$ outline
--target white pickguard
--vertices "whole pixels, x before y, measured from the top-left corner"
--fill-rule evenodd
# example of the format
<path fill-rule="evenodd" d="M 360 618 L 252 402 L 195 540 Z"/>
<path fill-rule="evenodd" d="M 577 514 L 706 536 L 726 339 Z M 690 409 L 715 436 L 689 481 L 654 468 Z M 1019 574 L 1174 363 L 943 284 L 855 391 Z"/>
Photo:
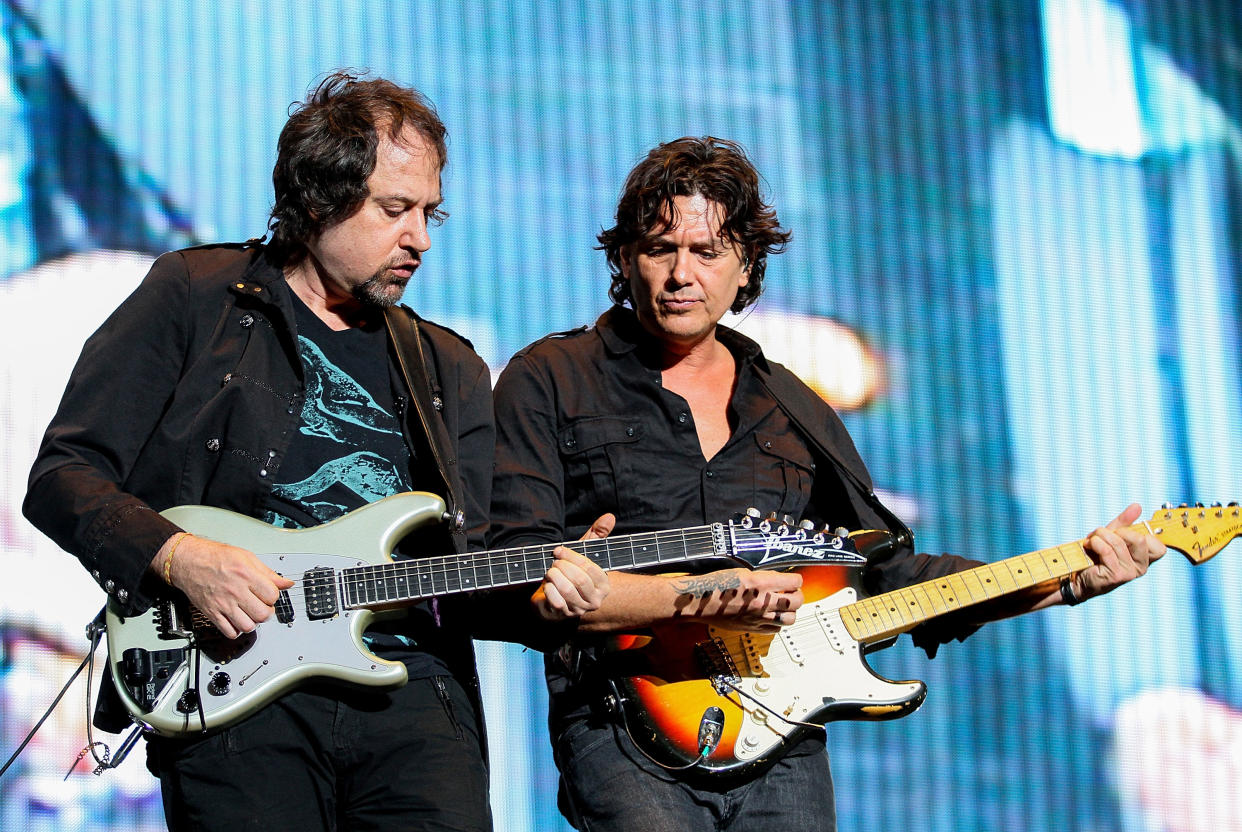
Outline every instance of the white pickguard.
<path fill-rule="evenodd" d="M 833 710 L 851 713 L 855 717 L 883 718 L 884 713 L 908 713 L 910 700 L 921 698 L 925 689 L 922 682 L 893 682 L 877 677 L 863 661 L 861 645 L 845 630 L 838 609 L 857 600 L 855 590 L 847 587 L 826 598 L 803 606 L 798 612 L 797 621 L 774 636 L 739 632 L 710 627 L 710 635 L 723 641 L 739 670 L 741 690 L 749 696 L 730 695 L 747 712 L 733 752 L 737 759 L 743 762 L 764 757 L 796 727 L 790 722 L 809 722 L 821 724 L 834 718 Z M 836 696 L 824 697 L 829 690 Z"/>

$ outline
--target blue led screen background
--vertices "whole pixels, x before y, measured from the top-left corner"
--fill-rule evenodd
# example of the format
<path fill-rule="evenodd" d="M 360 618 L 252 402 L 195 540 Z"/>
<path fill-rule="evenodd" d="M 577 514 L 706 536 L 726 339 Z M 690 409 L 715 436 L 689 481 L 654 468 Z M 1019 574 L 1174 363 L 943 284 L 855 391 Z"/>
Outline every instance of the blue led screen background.
<path fill-rule="evenodd" d="M 451 133 L 444 203 L 449 213 L 405 302 L 468 336 L 496 373 L 514 351 L 548 332 L 589 324 L 607 305 L 607 271 L 594 237 L 608 223 L 625 172 L 655 143 L 691 133 L 731 137 L 749 149 L 794 243 L 771 263 L 760 303 L 735 322 L 838 406 L 885 497 L 914 527 L 920 549 L 994 559 L 1078 538 L 1126 506 L 1242 498 L 1242 420 L 1239 124 L 1242 120 L 1242 18 L 1225 0 L 940 0 L 841 0 L 821 3 L 631 2 L 139 2 L 116 0 L 4 0 L 0 7 L 0 538 L 6 570 L 0 588 L 0 735 L 6 756 L 47 706 L 86 648 L 81 632 L 104 598 L 79 566 L 20 518 L 26 472 L 83 339 L 140 279 L 154 254 L 174 247 L 264 234 L 276 137 L 291 105 L 325 70 L 352 65 L 419 88 L 435 102 Z M 925 679 L 931 692 L 923 709 L 895 723 L 834 723 L 828 732 L 842 830 L 1242 830 L 1242 618 L 1227 591 L 1242 581 L 1242 544 L 1198 568 L 1171 556 L 1141 581 L 1098 601 L 994 624 L 929 660 L 904 639 L 870 659 L 884 677 Z M 0 786 L 3 829 L 161 829 L 158 792 L 136 753 L 122 769 L 96 778 L 85 761 L 64 777 L 85 742 L 84 687 L 78 684 Z M 498 830 L 559 829 L 538 656 L 507 645 L 482 644 L 480 654 L 493 759 L 493 798 Z"/>

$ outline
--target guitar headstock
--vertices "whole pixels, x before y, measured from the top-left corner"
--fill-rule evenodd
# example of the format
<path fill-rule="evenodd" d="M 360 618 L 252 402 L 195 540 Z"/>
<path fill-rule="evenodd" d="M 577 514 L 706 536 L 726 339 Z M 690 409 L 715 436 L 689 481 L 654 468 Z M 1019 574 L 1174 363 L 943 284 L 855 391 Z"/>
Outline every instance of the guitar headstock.
<path fill-rule="evenodd" d="M 872 556 L 895 545 L 894 537 L 888 532 L 871 530 L 847 532 L 843 529 L 831 530 L 827 527 L 817 530 L 812 522 L 806 521 L 796 524 L 791 517 L 764 516 L 756 509 L 752 508 L 722 526 L 724 537 L 724 554 L 752 568 L 833 564 L 862 565 Z"/>
<path fill-rule="evenodd" d="M 1199 564 L 1211 558 L 1227 545 L 1232 539 L 1242 534 L 1242 508 L 1235 502 L 1223 507 L 1218 503 L 1208 506 L 1199 505 L 1174 507 L 1166 505 L 1154 513 L 1149 523 L 1152 531 L 1167 546 L 1182 552 L 1193 564 Z"/>

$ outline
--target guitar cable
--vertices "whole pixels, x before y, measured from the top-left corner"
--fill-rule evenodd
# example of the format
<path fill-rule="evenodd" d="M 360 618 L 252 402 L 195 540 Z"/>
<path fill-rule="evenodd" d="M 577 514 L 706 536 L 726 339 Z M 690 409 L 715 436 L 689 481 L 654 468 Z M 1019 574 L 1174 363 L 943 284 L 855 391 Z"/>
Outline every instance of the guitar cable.
<path fill-rule="evenodd" d="M 115 759 L 110 759 L 110 750 L 106 743 L 94 741 L 90 708 L 94 670 L 94 655 L 106 630 L 104 625 L 106 608 L 102 608 L 85 629 L 89 644 L 87 654 L 63 686 L 44 713 L 17 748 L 0 769 L 0 778 L 4 775 L 24 750 L 58 705 L 82 671 L 87 668 L 86 719 L 88 744 L 77 756 L 65 776 L 66 780 L 81 759 L 89 752 L 97 763 L 94 773 L 98 775 L 108 768 L 115 768 L 125 757 L 143 730 L 139 725 L 132 734 L 124 740 L 119 748 Z M 97 746 L 102 746 L 102 760 L 96 750 Z"/>
<path fill-rule="evenodd" d="M 731 679 L 723 676 L 718 676 L 711 679 L 718 692 L 728 700 L 728 694 L 721 692 L 725 688 L 729 689 L 753 703 L 757 707 L 769 713 L 788 725 L 816 729 L 827 735 L 827 729 L 825 725 L 790 719 L 746 692 Z M 735 702 L 730 699 L 738 708 L 744 710 L 741 701 Z"/>
<path fill-rule="evenodd" d="M 690 762 L 681 766 L 671 766 L 656 759 L 635 741 L 627 721 L 622 716 L 619 720 L 633 746 L 651 762 L 667 771 L 684 771 L 700 765 L 715 749 L 721 739 L 724 723 L 724 713 L 719 707 L 711 706 L 705 710 L 700 722 L 698 736 L 699 750 L 696 757 Z"/>

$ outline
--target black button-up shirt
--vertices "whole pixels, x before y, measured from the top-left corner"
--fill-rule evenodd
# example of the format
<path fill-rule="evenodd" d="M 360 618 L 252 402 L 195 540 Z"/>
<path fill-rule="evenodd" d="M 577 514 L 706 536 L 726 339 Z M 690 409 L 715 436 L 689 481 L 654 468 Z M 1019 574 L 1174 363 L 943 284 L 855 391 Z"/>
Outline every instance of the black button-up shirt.
<path fill-rule="evenodd" d="M 843 426 L 827 405 L 781 366 L 767 361 L 754 341 L 723 327 L 716 332 L 738 361 L 738 378 L 730 402 L 731 438 L 711 460 L 704 459 L 688 403 L 663 387 L 652 340 L 629 309 L 613 306 L 592 327 L 550 336 L 517 353 L 502 373 L 495 390 L 497 448 L 489 540 L 492 548 L 577 540 L 601 513 L 617 514 L 616 535 L 690 527 L 725 520 L 747 508 L 811 520 L 817 527 L 886 528 L 865 470 Z M 870 561 L 860 577 L 869 595 L 975 566 L 979 562 L 953 556 L 932 557 L 902 546 Z M 939 643 L 966 636 L 978 628 L 962 617 L 945 616 L 912 629 L 914 641 L 933 655 Z M 806 428 L 817 432 L 813 443 L 796 428 L 787 413 L 797 411 L 821 421 Z M 729 562 L 698 561 L 698 569 L 724 568 Z M 838 467 L 852 465 L 847 483 Z"/>
<path fill-rule="evenodd" d="M 764 360 L 756 343 L 723 328 L 719 335 L 738 360 L 738 379 L 730 404 L 731 438 L 709 461 L 703 457 L 694 419 L 686 400 L 663 387 L 658 365 L 633 315 L 616 308 L 601 318 L 595 329 L 551 337 L 516 355 L 502 375 L 496 390 L 499 436 L 492 538 L 495 546 L 576 539 L 604 511 L 617 514 L 616 534 L 672 529 L 721 521 L 752 506 L 764 513 L 801 517 L 809 506 L 816 465 L 813 453 L 757 379 L 753 362 Z"/>

